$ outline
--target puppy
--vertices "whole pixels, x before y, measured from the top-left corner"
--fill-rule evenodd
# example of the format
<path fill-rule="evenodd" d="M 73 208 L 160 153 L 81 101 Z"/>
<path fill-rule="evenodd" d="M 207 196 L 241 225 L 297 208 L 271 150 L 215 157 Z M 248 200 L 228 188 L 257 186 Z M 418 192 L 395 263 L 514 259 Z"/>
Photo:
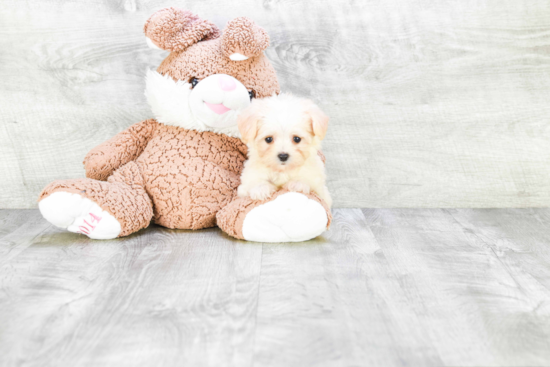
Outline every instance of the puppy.
<path fill-rule="evenodd" d="M 299 192 L 307 194 L 314 191 L 330 208 L 332 201 L 325 183 L 325 173 L 324 164 L 319 153 L 321 142 L 326 134 L 329 118 L 310 100 L 295 97 L 287 94 L 280 95 L 253 101 L 251 105 L 238 116 L 238 127 L 243 141 L 248 147 L 248 159 L 245 163 L 241 179 L 241 184 L 238 189 L 238 195 L 244 197 L 249 196 L 255 200 L 266 200 L 281 187 L 290 191 Z"/>

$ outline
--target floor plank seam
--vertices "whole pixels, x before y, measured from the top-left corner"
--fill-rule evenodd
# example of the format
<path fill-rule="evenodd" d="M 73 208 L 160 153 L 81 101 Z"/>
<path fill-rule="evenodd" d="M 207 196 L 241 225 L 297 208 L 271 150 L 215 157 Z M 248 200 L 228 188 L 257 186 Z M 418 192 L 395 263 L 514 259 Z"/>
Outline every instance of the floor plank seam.
<path fill-rule="evenodd" d="M 260 295 L 261 285 L 263 266 L 263 257 L 264 243 L 261 244 L 260 263 L 260 268 L 258 284 L 257 296 L 257 300 L 256 313 L 254 323 L 254 339 L 252 345 L 252 360 L 251 367 L 254 367 L 255 363 L 255 349 L 257 334 L 257 323 L 259 310 L 260 300 Z"/>

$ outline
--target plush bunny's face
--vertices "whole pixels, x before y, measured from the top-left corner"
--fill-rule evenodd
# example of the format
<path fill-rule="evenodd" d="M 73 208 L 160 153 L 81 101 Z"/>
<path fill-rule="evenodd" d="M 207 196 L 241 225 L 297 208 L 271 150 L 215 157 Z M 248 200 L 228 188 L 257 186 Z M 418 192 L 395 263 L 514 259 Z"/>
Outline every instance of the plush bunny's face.
<path fill-rule="evenodd" d="M 228 23 L 223 35 L 212 23 L 200 19 L 190 12 L 172 8 L 167 8 L 156 13 L 146 22 L 145 31 L 149 44 L 172 52 L 162 63 L 156 71 L 148 71 L 146 95 L 158 122 L 201 131 L 212 131 L 238 137 L 237 117 L 241 110 L 248 107 L 252 98 L 263 98 L 279 93 L 279 87 L 274 69 L 262 52 L 270 43 L 265 31 L 246 18 L 238 18 Z"/>
<path fill-rule="evenodd" d="M 189 105 L 194 116 L 205 123 L 209 127 L 217 129 L 221 129 L 230 127 L 236 123 L 232 112 L 237 112 L 247 107 L 250 103 L 251 95 L 245 86 L 232 76 L 225 74 L 213 74 L 198 82 L 191 92 L 189 99 Z M 229 114 L 233 118 L 226 118 Z M 194 82 L 198 81 L 196 78 Z"/>

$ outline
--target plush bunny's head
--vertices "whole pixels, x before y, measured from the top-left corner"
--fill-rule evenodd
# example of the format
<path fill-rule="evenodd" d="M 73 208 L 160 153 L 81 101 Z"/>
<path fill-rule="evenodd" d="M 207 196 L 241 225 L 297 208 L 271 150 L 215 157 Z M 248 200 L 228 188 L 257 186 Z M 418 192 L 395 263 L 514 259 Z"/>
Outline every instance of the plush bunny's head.
<path fill-rule="evenodd" d="M 189 11 L 173 8 L 167 8 L 154 13 L 145 24 L 144 31 L 149 45 L 171 52 L 156 71 L 148 71 L 146 95 L 157 120 L 162 123 L 202 131 L 212 131 L 238 137 L 237 117 L 241 110 L 247 107 L 253 98 L 263 98 L 280 93 L 275 71 L 263 53 L 269 44 L 269 38 L 266 32 L 249 19 L 243 17 L 234 19 L 228 23 L 223 33 L 211 22 L 201 19 Z"/>

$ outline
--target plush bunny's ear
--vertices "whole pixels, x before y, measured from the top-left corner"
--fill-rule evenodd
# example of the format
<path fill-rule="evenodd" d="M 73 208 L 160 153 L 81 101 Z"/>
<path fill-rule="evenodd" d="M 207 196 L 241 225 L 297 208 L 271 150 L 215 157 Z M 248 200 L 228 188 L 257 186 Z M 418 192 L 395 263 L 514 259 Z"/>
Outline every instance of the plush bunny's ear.
<path fill-rule="evenodd" d="M 222 50 L 225 56 L 234 61 L 240 61 L 245 60 L 251 57 L 259 56 L 269 45 L 269 37 L 264 29 L 258 26 L 252 21 L 245 17 L 240 17 L 234 19 L 227 24 L 222 36 Z"/>
<path fill-rule="evenodd" d="M 189 11 L 170 7 L 163 9 L 153 14 L 146 22 L 144 26 L 144 32 L 147 38 L 149 46 L 155 46 L 164 50 L 176 52 L 184 50 L 191 45 L 198 42 L 219 37 L 221 33 L 217 27 L 209 21 L 200 19 L 199 17 Z"/>

